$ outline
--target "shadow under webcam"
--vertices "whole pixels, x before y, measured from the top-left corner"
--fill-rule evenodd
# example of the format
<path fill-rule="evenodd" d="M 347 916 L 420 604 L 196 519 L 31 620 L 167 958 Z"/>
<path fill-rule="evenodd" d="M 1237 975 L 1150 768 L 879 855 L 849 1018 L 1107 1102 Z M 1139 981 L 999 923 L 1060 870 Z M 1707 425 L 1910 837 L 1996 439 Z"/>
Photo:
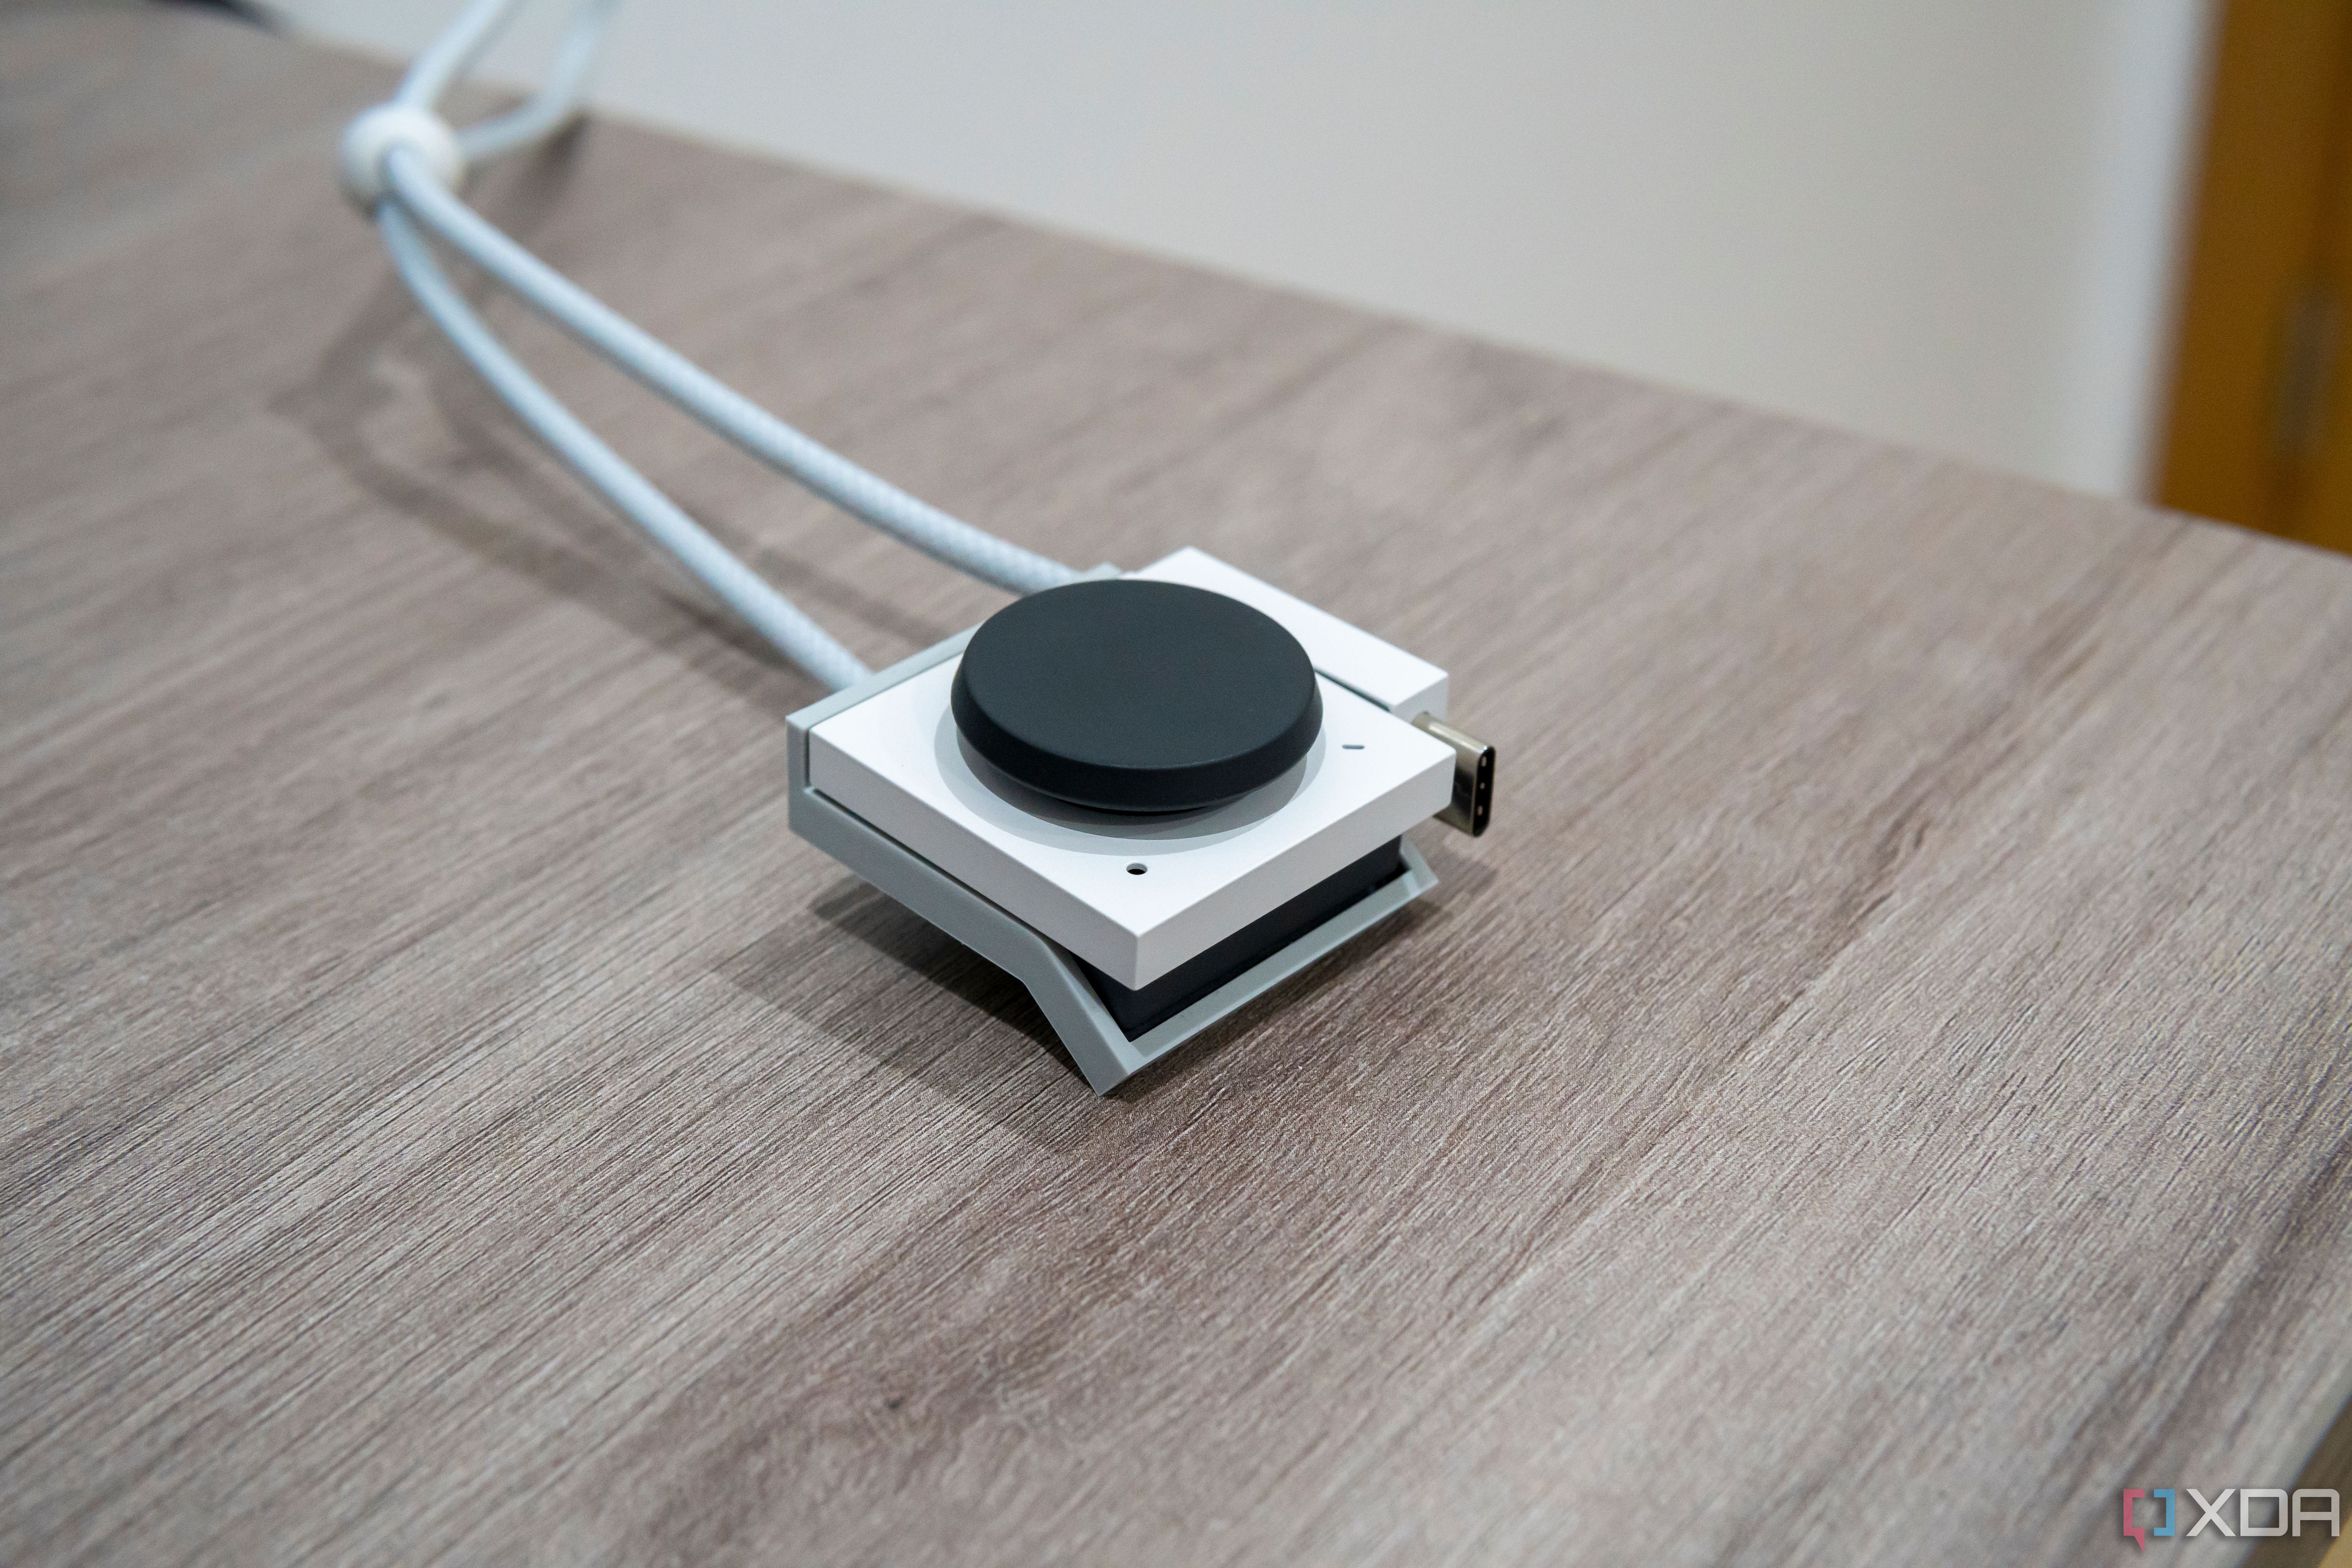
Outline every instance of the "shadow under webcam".
<path fill-rule="evenodd" d="M 1082 1134 L 1097 1103 L 1024 985 L 995 965 L 862 881 L 845 877 L 826 887 L 809 905 L 822 928 L 795 920 L 772 931 L 719 967 L 721 975 L 740 989 L 890 1070 L 969 1109 L 973 1114 L 1042 1147 L 1059 1150 Z M 883 964 L 845 963 L 838 948 L 844 936 Z M 1050 1056 L 1062 1069 L 1040 1072 L 1033 1047 Z M 1003 1027 L 975 1026 L 974 1012 Z"/>
<path fill-rule="evenodd" d="M 1397 942 L 1450 913 L 1427 899 L 1406 905 L 1222 1018 L 1097 1100 L 1025 985 L 1017 978 L 861 879 L 845 876 L 824 889 L 807 907 L 826 930 L 817 934 L 797 921 L 776 928 L 722 964 L 718 972 L 733 984 L 895 1072 L 1043 1145 L 1059 1146 L 1087 1121 L 1085 1107 L 1102 1104 L 1133 1105 L 1223 1056 L 1227 1047 L 1299 1008 Z M 887 972 L 828 963 L 822 947 L 835 937 L 845 937 L 887 963 Z M 1061 1068 L 1042 1097 L 1024 1047 L 1007 1052 L 1007 1033 L 1046 1053 Z M 958 1028 L 940 1015 L 938 997 L 951 998 L 1004 1028 Z M 1493 879 L 1491 868 L 1447 856 L 1462 882 L 1474 889 Z"/>
<path fill-rule="evenodd" d="M 1129 1105 L 1183 1079 L 1268 1021 L 1308 1001 L 1358 965 L 1443 912 L 1410 905 L 1241 1007 L 1097 1100 L 1022 982 L 891 899 L 856 879 L 845 878 L 826 889 L 808 907 L 832 933 L 846 937 L 889 963 L 891 987 L 919 981 L 926 994 L 945 994 L 1005 1027 L 1002 1029 L 893 1028 L 891 1008 L 874 1006 L 866 986 L 812 988 L 822 956 L 787 925 L 770 932 L 720 967 L 729 982 L 899 1074 L 1039 1144 L 1058 1148 L 1086 1121 L 1086 1108 L 1107 1102 Z M 1022 1095 L 1016 1086 L 1039 1081 L 1025 1071 L 1028 1058 L 1005 1051 L 1007 1031 L 1049 1056 L 1061 1068 L 1048 1093 Z M 921 1022 L 919 1000 L 901 1018 Z"/>
<path fill-rule="evenodd" d="M 860 881 L 849 880 L 835 885 L 813 903 L 813 911 L 829 926 L 1022 1034 L 1076 1069 L 1030 993 L 1017 979 L 883 893 Z M 895 1060 L 894 1052 L 876 1053 Z"/>

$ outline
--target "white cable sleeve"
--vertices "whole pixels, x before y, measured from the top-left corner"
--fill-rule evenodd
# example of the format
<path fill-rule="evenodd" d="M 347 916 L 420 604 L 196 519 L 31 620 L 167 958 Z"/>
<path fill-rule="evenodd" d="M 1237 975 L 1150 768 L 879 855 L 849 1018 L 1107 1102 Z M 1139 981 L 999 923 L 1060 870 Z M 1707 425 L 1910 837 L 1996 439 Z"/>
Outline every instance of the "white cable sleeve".
<path fill-rule="evenodd" d="M 628 374 L 713 429 L 840 507 L 940 561 L 1013 592 L 1028 593 L 1077 580 L 1074 570 L 988 533 L 908 494 L 777 418 L 608 308 L 509 238 L 436 182 L 423 163 L 393 154 L 383 163 L 387 190 L 416 220 L 532 307 Z"/>
<path fill-rule="evenodd" d="M 521 0 L 474 0 L 417 56 L 391 101 L 402 106 L 436 110 L 440 100 L 468 70 L 513 15 Z"/>
<path fill-rule="evenodd" d="M 581 0 L 538 91 L 520 106 L 458 131 L 457 138 L 469 165 L 478 166 L 543 139 L 562 129 L 578 113 L 602 37 L 618 7 L 619 0 Z"/>
<path fill-rule="evenodd" d="M 784 656 L 834 689 L 845 688 L 871 673 L 850 652 L 722 546 L 634 468 L 591 432 L 499 342 L 455 289 L 400 205 L 387 202 L 378 208 L 378 224 L 395 267 L 420 306 L 501 400 L 583 479 Z M 397 148 L 384 158 L 388 174 L 417 156 Z M 415 177 L 430 182 L 420 164 Z"/>

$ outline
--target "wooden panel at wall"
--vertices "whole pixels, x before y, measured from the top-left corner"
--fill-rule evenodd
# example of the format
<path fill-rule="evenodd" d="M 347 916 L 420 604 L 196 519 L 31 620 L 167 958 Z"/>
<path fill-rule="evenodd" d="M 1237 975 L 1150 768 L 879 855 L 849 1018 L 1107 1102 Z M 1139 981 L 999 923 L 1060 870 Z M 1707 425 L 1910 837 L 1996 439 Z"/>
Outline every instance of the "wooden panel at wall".
<path fill-rule="evenodd" d="M 2164 504 L 2276 533 L 2336 539 L 2352 524 L 2352 493 L 2317 474 L 2323 465 L 2352 463 L 2352 396 L 2346 395 L 2342 294 L 2330 261 L 2339 231 L 2352 222 L 2341 143 L 2352 121 L 2345 111 L 2347 65 L 2352 65 L 2352 9 L 2338 0 L 2232 0 L 2223 7 L 2217 33 L 2158 490 Z"/>

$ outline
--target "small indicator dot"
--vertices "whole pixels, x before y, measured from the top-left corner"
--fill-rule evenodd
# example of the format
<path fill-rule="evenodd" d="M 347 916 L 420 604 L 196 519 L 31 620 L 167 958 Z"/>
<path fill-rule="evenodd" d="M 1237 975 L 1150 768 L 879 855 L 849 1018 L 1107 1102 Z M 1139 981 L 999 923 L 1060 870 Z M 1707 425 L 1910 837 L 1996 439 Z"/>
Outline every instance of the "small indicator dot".
<path fill-rule="evenodd" d="M 1139 876 L 1145 874 L 1148 868 L 1142 862 L 1129 863 L 1125 869 L 1130 875 Z"/>

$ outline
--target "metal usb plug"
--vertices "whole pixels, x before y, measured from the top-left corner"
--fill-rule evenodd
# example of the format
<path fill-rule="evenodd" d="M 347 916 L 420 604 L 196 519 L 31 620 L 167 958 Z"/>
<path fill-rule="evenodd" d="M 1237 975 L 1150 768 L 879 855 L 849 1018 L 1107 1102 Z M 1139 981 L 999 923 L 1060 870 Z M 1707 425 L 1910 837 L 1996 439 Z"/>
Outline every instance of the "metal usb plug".
<path fill-rule="evenodd" d="M 1435 819 L 1475 837 L 1485 833 L 1491 818 L 1496 762 L 1496 748 L 1426 713 L 1412 719 L 1413 725 L 1453 748 L 1455 757 L 1452 803 Z"/>

